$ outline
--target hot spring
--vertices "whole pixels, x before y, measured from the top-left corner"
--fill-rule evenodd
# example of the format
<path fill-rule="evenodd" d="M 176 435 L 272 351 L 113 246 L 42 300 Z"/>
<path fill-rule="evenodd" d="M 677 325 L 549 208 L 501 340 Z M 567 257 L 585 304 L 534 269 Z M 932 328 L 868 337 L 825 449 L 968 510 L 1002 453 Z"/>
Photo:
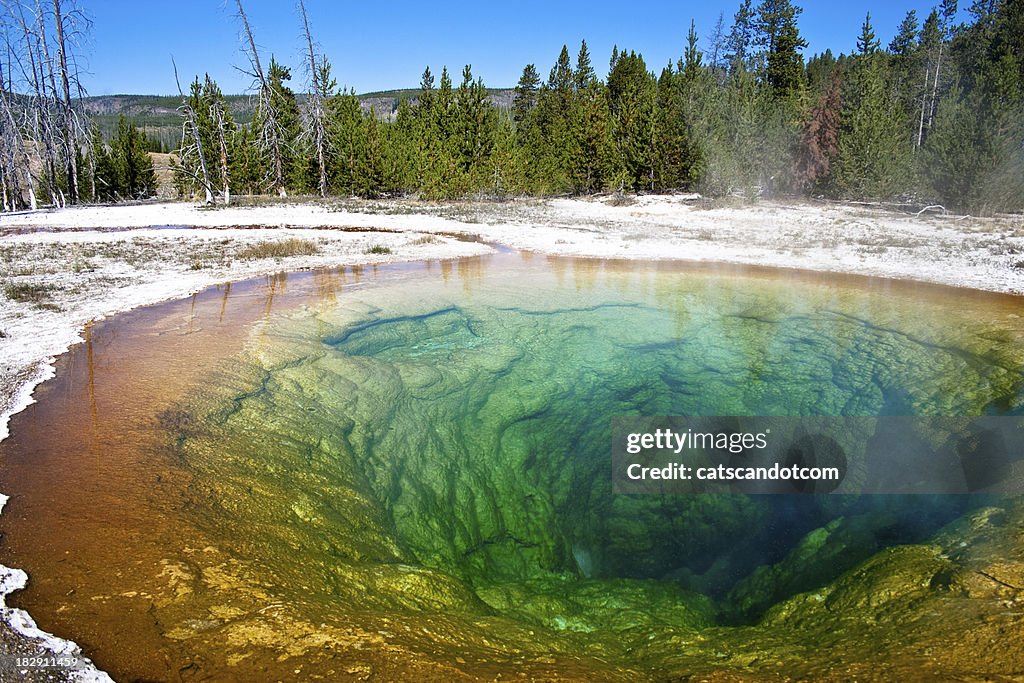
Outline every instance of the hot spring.
<path fill-rule="evenodd" d="M 611 417 L 619 415 L 1019 415 L 1024 407 L 1024 325 L 1019 298 L 892 281 L 745 268 L 600 261 L 504 253 L 482 258 L 279 276 L 217 288 L 186 300 L 135 311 L 87 329 L 87 340 L 59 360 L 57 377 L 36 390 L 40 402 L 12 420 L 12 437 L 0 445 L 0 490 L 13 497 L 0 520 L 4 535 L 0 561 L 29 571 L 30 588 L 12 598 L 48 630 L 73 640 L 117 680 L 476 680 L 498 676 L 548 680 L 736 680 L 952 677 L 1023 670 L 1024 656 L 1002 646 L 1023 637 L 1024 512 L 1016 499 L 992 496 L 877 496 L 613 495 L 610 474 Z"/>

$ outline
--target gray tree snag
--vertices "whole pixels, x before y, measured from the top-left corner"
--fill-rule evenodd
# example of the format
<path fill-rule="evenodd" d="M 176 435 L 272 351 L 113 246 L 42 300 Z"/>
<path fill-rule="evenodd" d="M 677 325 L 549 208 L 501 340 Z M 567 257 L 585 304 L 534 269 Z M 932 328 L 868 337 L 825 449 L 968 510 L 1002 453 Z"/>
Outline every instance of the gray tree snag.
<path fill-rule="evenodd" d="M 30 94 L 19 109 L 25 131 L 35 143 L 35 152 L 45 173 L 35 181 L 43 185 L 52 202 L 59 205 L 60 194 L 57 190 L 56 183 L 58 158 L 56 149 L 55 130 L 60 128 L 52 104 L 56 99 L 55 87 L 47 94 L 44 68 L 48 69 L 52 79 L 52 65 L 46 45 L 44 19 L 40 12 L 36 16 L 38 32 L 33 30 L 26 19 L 23 4 L 15 4 L 16 12 L 8 5 L 7 9 L 12 18 L 16 17 L 22 33 L 23 54 L 16 56 L 8 38 L 8 54 L 18 64 L 22 81 Z M 12 71 L 8 68 L 9 77 Z"/>
<path fill-rule="evenodd" d="M 7 208 L 13 210 L 27 202 L 35 206 L 37 188 L 55 206 L 81 201 L 79 162 L 87 121 L 77 110 L 71 96 L 82 97 L 84 93 L 78 76 L 75 47 L 84 27 L 88 27 L 88 21 L 75 6 L 74 0 L 16 0 L 0 0 L 0 30 L 6 62 L 0 89 L 4 93 L 0 97 L 0 161 Z"/>
<path fill-rule="evenodd" d="M 0 65 L 0 181 L 2 181 L 4 211 L 18 210 L 23 204 L 19 175 L 21 167 L 28 168 L 28 156 L 11 103 L 14 91 L 8 92 L 9 78 L 5 79 L 2 65 Z M 31 188 L 32 179 L 29 175 L 29 190 L 31 207 L 35 209 L 35 198 Z M 6 73 L 10 73 L 10 65 Z"/>
<path fill-rule="evenodd" d="M 213 196 L 201 137 L 196 119 L 195 113 L 185 97 L 181 88 L 175 61 L 172 56 L 172 62 L 177 88 L 182 100 L 181 108 L 185 122 L 184 126 L 191 135 L 195 151 L 198 157 L 201 174 L 200 180 L 205 193 L 205 204 L 213 204 Z M 185 153 L 185 147 L 183 143 L 183 157 Z M 183 130 L 183 139 L 187 136 Z"/>
<path fill-rule="evenodd" d="M 317 160 L 319 173 L 318 186 L 321 197 L 326 198 L 327 194 L 326 148 L 327 142 L 322 95 L 325 84 L 321 83 L 307 15 L 303 0 L 297 0 L 303 23 L 308 49 L 310 76 L 310 89 L 308 93 L 306 115 L 307 122 L 306 133 L 312 141 Z"/>
<path fill-rule="evenodd" d="M 64 31 L 64 17 L 61 7 L 61 0 L 53 0 L 54 8 L 54 16 L 60 63 L 60 72 L 63 95 L 65 126 L 65 133 L 62 137 L 64 145 L 68 175 L 68 186 L 72 203 L 77 203 L 79 195 L 78 188 L 78 173 L 76 155 L 76 151 L 73 147 L 75 138 L 74 131 L 75 127 L 74 114 L 71 101 L 67 53 Z"/>
<path fill-rule="evenodd" d="M 259 139 L 264 148 L 270 151 L 274 177 L 273 188 L 282 197 L 287 195 L 283 175 L 283 168 L 281 134 L 277 113 L 274 107 L 270 85 L 262 68 L 253 34 L 240 0 L 236 0 L 238 14 L 243 26 L 248 44 L 248 56 L 252 70 L 248 72 L 257 82 L 259 86 L 257 105 L 257 112 L 262 114 L 262 128 Z"/>

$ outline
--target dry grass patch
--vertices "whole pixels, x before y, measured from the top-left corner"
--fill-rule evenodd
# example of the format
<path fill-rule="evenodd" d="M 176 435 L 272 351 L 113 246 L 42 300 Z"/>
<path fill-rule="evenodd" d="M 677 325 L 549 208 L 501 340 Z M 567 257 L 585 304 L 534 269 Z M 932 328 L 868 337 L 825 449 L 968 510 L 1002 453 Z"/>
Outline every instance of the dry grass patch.
<path fill-rule="evenodd" d="M 294 256 L 312 256 L 320 253 L 320 246 L 312 240 L 297 238 L 290 238 L 282 241 L 262 241 L 243 248 L 237 254 L 237 258 L 244 260 L 253 260 L 273 258 L 282 258 Z"/>
<path fill-rule="evenodd" d="M 4 293 L 6 297 L 12 300 L 24 303 L 31 303 L 38 304 L 49 300 L 53 291 L 55 288 L 51 285 L 40 283 L 10 283 L 4 286 Z"/>

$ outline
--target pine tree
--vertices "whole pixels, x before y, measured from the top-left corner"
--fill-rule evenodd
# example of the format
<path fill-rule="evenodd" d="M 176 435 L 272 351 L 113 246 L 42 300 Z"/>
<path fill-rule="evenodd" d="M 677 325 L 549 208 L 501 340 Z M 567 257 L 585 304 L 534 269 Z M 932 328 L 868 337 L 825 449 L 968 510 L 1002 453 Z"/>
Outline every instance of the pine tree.
<path fill-rule="evenodd" d="M 332 187 L 341 192 L 349 195 L 365 193 L 366 189 L 360 176 L 364 170 L 366 154 L 366 144 L 362 110 L 359 100 L 353 90 L 333 95 L 327 103 L 328 125 L 327 133 L 334 153 L 328 162 L 328 172 Z"/>
<path fill-rule="evenodd" d="M 871 23 L 871 17 L 869 11 L 861 28 L 861 33 L 857 40 L 857 50 L 860 55 L 864 56 L 871 55 L 878 51 L 880 47 L 880 43 L 877 39 Z"/>
<path fill-rule="evenodd" d="M 460 170 L 470 188 L 476 190 L 489 186 L 486 177 L 488 158 L 494 145 L 494 134 L 497 123 L 497 116 L 493 106 L 487 96 L 487 91 L 481 79 L 473 80 L 471 65 L 465 65 L 463 73 L 463 80 L 456 93 L 456 112 Z"/>
<path fill-rule="evenodd" d="M 573 73 L 575 89 L 579 91 L 587 87 L 592 81 L 596 80 L 596 75 L 592 66 L 589 51 L 585 40 L 583 40 L 577 56 L 576 67 Z"/>
<path fill-rule="evenodd" d="M 430 159 L 430 149 L 436 145 L 437 123 L 435 79 L 428 65 L 421 76 L 419 95 L 411 111 L 412 119 L 410 125 L 413 135 L 411 146 L 411 167 L 409 173 L 411 187 L 418 189 L 423 186 Z"/>
<path fill-rule="evenodd" d="M 897 30 L 896 34 L 893 38 L 888 47 L 889 52 L 894 55 L 903 56 L 909 56 L 916 48 L 916 44 L 918 29 L 916 10 L 912 9 L 908 11 Z"/>
<path fill-rule="evenodd" d="M 219 178 L 223 200 L 226 205 L 230 203 L 231 174 L 230 141 L 235 133 L 236 125 L 220 89 L 210 76 L 206 73 L 203 84 L 201 102 L 204 108 L 204 116 L 200 117 L 201 121 L 208 122 L 209 128 L 208 132 L 201 129 L 200 133 L 210 141 L 210 155 L 215 162 L 208 168 L 217 170 L 211 170 L 211 176 Z"/>
<path fill-rule="evenodd" d="M 917 103 L 924 93 L 920 89 L 921 78 L 918 73 L 924 68 L 917 40 L 918 26 L 916 12 L 912 9 L 906 15 L 900 24 L 894 37 L 889 45 L 893 92 L 900 103 L 902 116 L 909 124 L 907 132 L 908 139 L 915 140 L 917 131 L 915 113 L 917 109 Z"/>
<path fill-rule="evenodd" d="M 267 74 L 269 92 L 269 105 L 275 112 L 276 133 L 278 137 L 280 148 L 281 177 L 285 183 L 284 188 L 289 186 L 307 190 L 316 186 L 308 174 L 308 166 L 297 163 L 296 147 L 301 131 L 301 116 L 295 94 L 285 83 L 291 79 L 291 70 L 277 62 L 272 55 Z"/>
<path fill-rule="evenodd" d="M 574 79 L 567 46 L 563 45 L 556 64 L 552 67 L 547 84 L 549 89 L 555 93 L 559 100 L 559 105 L 564 110 L 568 108 L 568 103 L 574 84 Z"/>
<path fill-rule="evenodd" d="M 939 100 L 935 117 L 918 156 L 922 190 L 928 198 L 952 208 L 978 213 L 1024 208 L 1024 156 L 1021 152 L 1021 142 L 1024 138 L 1024 8 L 1013 2 L 986 3 L 977 1 L 970 9 L 975 23 L 957 31 L 955 47 L 960 69 L 959 77 Z"/>
<path fill-rule="evenodd" d="M 528 64 L 524 68 L 516 88 L 512 106 L 513 120 L 519 125 L 523 125 L 532 109 L 536 106 L 537 102 L 540 79 L 534 64 Z"/>
<path fill-rule="evenodd" d="M 657 84 L 656 119 L 655 169 L 653 189 L 661 191 L 688 187 L 695 181 L 699 171 L 696 150 L 690 138 L 686 104 L 683 92 L 683 84 L 687 79 L 685 73 L 674 73 L 670 64 L 663 69 Z"/>
<path fill-rule="evenodd" d="M 900 113 L 901 109 L 886 81 L 883 54 L 876 53 L 862 56 L 853 64 L 848 90 L 844 97 L 837 161 L 832 177 L 834 190 L 843 197 L 880 199 L 890 197 L 906 186 L 908 177 L 909 147 L 904 133 L 905 125 Z"/>
<path fill-rule="evenodd" d="M 655 166 L 656 114 L 655 110 L 656 84 L 647 69 L 642 56 L 634 52 L 621 51 L 608 79 L 608 91 L 609 107 L 613 125 L 613 136 L 617 157 L 617 184 L 620 189 L 637 190 L 652 189 L 655 184 Z"/>
<path fill-rule="evenodd" d="M 813 56 L 808 60 L 806 69 L 809 93 L 816 98 L 822 96 L 830 86 L 834 74 L 838 67 L 838 61 L 834 56 L 829 48 L 823 53 Z"/>
<path fill-rule="evenodd" d="M 764 79 L 778 98 L 791 98 L 802 90 L 804 83 L 804 66 L 801 51 L 807 44 L 800 35 L 797 25 L 797 19 L 803 11 L 789 0 L 763 0 L 758 9 L 754 23 L 755 31 L 754 43 L 765 49 L 764 66 Z"/>
<path fill-rule="evenodd" d="M 437 124 L 438 134 L 441 139 L 446 140 L 452 135 L 452 119 L 454 104 L 454 94 L 452 82 L 446 66 L 443 66 L 434 112 L 434 117 Z"/>
<path fill-rule="evenodd" d="M 687 45 L 684 54 L 684 61 L 680 70 L 688 80 L 694 80 L 701 69 L 703 53 L 698 48 L 698 38 L 695 25 L 695 21 L 691 19 L 691 26 L 687 38 Z"/>
<path fill-rule="evenodd" d="M 924 188 L 929 198 L 949 204 L 951 208 L 973 208 L 978 194 L 978 184 L 984 172 L 984 161 L 980 158 L 978 146 L 980 132 L 976 112 L 956 86 L 939 107 L 936 122 L 922 149 L 921 164 Z"/>
<path fill-rule="evenodd" d="M 428 65 L 421 76 L 420 89 L 417 106 L 418 110 L 422 112 L 429 113 L 433 104 L 434 94 L 434 77 Z"/>
<path fill-rule="evenodd" d="M 108 200 L 131 199 L 140 199 L 156 195 L 156 179 L 152 160 L 146 149 L 146 140 L 144 135 L 121 114 L 118 120 L 116 133 L 112 139 L 109 153 L 97 149 L 97 185 L 100 198 Z"/>
<path fill-rule="evenodd" d="M 459 144 L 456 136 L 455 97 L 450 76 L 445 65 L 442 70 L 438 89 L 431 107 L 431 117 L 428 127 L 424 129 L 424 142 L 425 152 L 420 190 L 425 197 L 433 199 L 451 198 L 458 195 L 462 180 L 459 176 Z"/>
<path fill-rule="evenodd" d="M 358 138 L 361 149 L 356 162 L 354 181 L 353 186 L 356 194 L 364 198 L 375 198 L 379 196 L 384 186 L 385 160 L 385 142 L 375 110 L 363 113 L 360 105 L 359 129 Z"/>
<path fill-rule="evenodd" d="M 748 61 L 753 34 L 753 23 L 754 15 L 751 0 L 742 0 L 740 7 L 734 16 L 734 22 L 726 42 L 728 52 L 726 56 L 731 73 L 748 68 Z"/>
<path fill-rule="evenodd" d="M 611 131 L 608 101 L 603 84 L 593 78 L 577 93 L 570 124 L 572 141 L 569 172 L 572 185 L 575 193 L 590 193 L 603 190 L 610 183 L 611 159 Z"/>
<path fill-rule="evenodd" d="M 521 194 L 527 191 L 525 170 L 527 162 L 524 153 L 523 146 L 519 144 L 516 130 L 510 117 L 503 113 L 499 117 L 493 150 L 489 158 L 488 170 L 489 190 L 497 198 Z"/>

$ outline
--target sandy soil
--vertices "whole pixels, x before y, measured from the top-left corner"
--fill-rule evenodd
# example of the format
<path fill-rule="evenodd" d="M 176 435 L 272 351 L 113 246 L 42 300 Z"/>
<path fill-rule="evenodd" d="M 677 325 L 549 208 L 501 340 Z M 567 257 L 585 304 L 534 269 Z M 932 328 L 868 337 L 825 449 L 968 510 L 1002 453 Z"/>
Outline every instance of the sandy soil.
<path fill-rule="evenodd" d="M 874 207 L 832 204 L 712 203 L 690 196 L 653 196 L 614 201 L 609 199 L 430 204 L 405 201 L 340 201 L 327 204 L 297 203 L 211 209 L 180 203 L 78 208 L 0 216 L 0 432 L 6 438 L 8 417 L 30 403 L 33 388 L 51 375 L 53 358 L 81 339 L 80 332 L 91 321 L 129 309 L 187 295 L 215 284 L 279 272 L 344 265 L 458 257 L 489 252 L 491 243 L 555 254 L 621 258 L 714 261 L 904 278 L 1000 292 L 1024 293 L 1024 215 L 987 218 L 902 214 Z M 24 618 L 3 607 L 2 596 L 22 580 L 16 573 L 0 567 L 0 617 L 39 640 Z M 287 242 L 308 254 L 261 258 L 268 242 Z M 12 650 L 10 629 L 0 628 L 0 663 Z M 78 680 L 104 680 L 103 674 L 83 672 Z M 68 648 L 54 639 L 49 648 Z M 43 673 L 28 680 L 52 680 Z"/>

